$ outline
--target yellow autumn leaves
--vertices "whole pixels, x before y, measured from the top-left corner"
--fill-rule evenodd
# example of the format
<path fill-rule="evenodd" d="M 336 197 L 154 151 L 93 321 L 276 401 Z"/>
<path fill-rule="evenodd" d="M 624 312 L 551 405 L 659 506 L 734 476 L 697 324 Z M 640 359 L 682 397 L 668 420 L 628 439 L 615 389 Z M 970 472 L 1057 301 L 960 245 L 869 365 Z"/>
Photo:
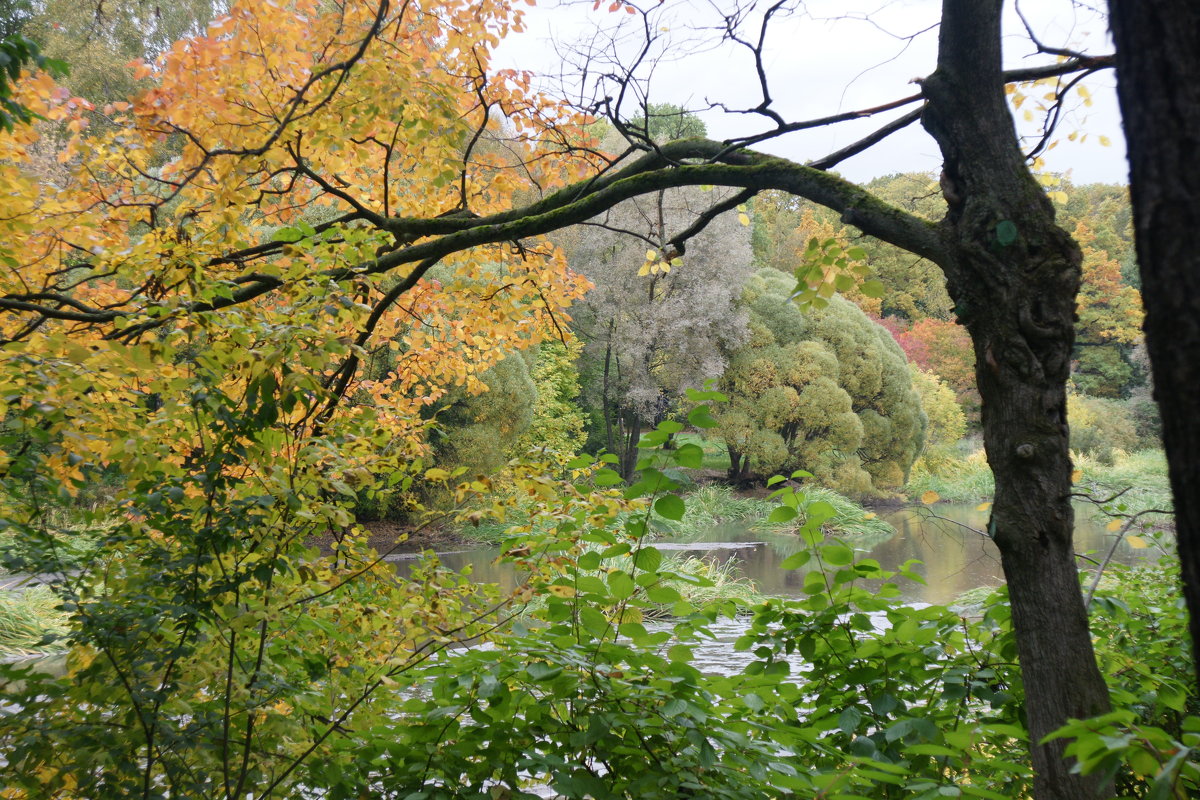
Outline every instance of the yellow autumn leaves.
<path fill-rule="evenodd" d="M 667 260 L 663 260 L 659 252 L 653 249 L 648 249 L 646 252 L 645 261 L 638 271 L 638 276 L 656 275 L 669 273 L 673 267 L 679 267 L 682 263 L 682 259 L 678 257 Z"/>

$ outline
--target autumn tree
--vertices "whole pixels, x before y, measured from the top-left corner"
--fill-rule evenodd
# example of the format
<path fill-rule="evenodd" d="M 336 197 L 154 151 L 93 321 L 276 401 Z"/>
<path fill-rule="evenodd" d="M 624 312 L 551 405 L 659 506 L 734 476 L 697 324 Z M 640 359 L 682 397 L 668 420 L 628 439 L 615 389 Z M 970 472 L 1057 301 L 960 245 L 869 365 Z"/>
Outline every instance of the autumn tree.
<path fill-rule="evenodd" d="M 1137 288 L 1138 275 L 1134 248 L 1132 218 L 1128 186 L 1121 184 L 1088 184 L 1076 185 L 1065 179 L 1058 185 L 1066 198 L 1065 203 L 1059 195 L 1060 216 L 1063 226 L 1073 230 L 1081 223 L 1086 225 L 1094 239 L 1093 246 L 1107 253 L 1121 265 L 1122 279 L 1126 284 Z"/>
<path fill-rule="evenodd" d="M 396 688 L 435 652 L 489 630 L 512 600 L 435 566 L 400 578 L 368 549 L 351 513 L 356 500 L 398 487 L 445 486 L 450 472 L 431 466 L 430 412 L 463 394 L 482 392 L 489 371 L 556 332 L 585 285 L 545 241 L 519 235 L 393 272 L 385 261 L 424 234 L 388 227 L 393 216 L 453 227 L 510 203 L 516 192 L 552 188 L 581 175 L 584 166 L 548 160 L 568 143 L 587 142 L 580 117 L 535 95 L 515 73 L 488 83 L 488 49 L 521 19 L 501 3 L 393 7 L 388 3 L 260 3 L 248 0 L 199 37 L 183 40 L 130 76 L 151 88 L 105 110 L 35 74 L 21 81 L 16 100 L 48 121 L 0 138 L 0 179 L 9 198 L 0 228 L 3 425 L 0 436 L 4 523 L 31 546 L 13 569 L 63 574 L 57 588 L 75 609 L 70 681 L 29 690 L 21 716 L 6 715 L 0 725 L 6 765 L 5 790 L 41 797 L 282 797 L 305 791 L 355 795 L 378 780 L 368 732 L 398 714 Z M 55 514 L 100 480 L 111 483 L 113 500 L 95 511 L 77 510 L 102 541 L 99 554 L 82 574 L 64 573 L 56 548 L 70 532 Z M 52 177 L 40 168 L 40 134 L 62 132 Z M 340 534 L 333 555 L 317 560 L 309 544 L 332 531 Z M 463 423 L 509 424 L 482 404 Z M 459 504 L 477 490 L 452 483 L 445 490 Z"/>
<path fill-rule="evenodd" d="M 1119 263 L 1106 251 L 1099 248 L 1094 233 L 1082 221 L 1075 227 L 1074 236 L 1083 249 L 1082 280 L 1078 303 L 1076 358 L 1073 380 L 1086 393 L 1101 397 L 1123 397 L 1138 378 L 1130 361 L 1131 350 L 1141 341 L 1142 308 L 1140 296 L 1136 289 L 1124 284 Z"/>
<path fill-rule="evenodd" d="M 39 42 L 46 55 L 68 61 L 71 73 L 62 83 L 76 95 L 85 98 L 100 107 L 109 102 L 126 100 L 138 85 L 126 66 L 128 62 L 138 59 L 153 60 L 170 49 L 178 41 L 202 33 L 209 22 L 221 14 L 227 6 L 226 0 L 174 0 L 168 4 L 143 0 L 102 0 L 78 2 L 71 0 L 35 0 L 23 25 L 23 33 Z"/>
<path fill-rule="evenodd" d="M 896 332 L 895 337 L 908 359 L 922 369 L 930 371 L 948 383 L 954 390 L 970 421 L 978 423 L 980 401 L 975 382 L 975 356 L 972 351 L 970 337 L 963 327 L 950 321 L 933 318 L 924 318 Z"/>

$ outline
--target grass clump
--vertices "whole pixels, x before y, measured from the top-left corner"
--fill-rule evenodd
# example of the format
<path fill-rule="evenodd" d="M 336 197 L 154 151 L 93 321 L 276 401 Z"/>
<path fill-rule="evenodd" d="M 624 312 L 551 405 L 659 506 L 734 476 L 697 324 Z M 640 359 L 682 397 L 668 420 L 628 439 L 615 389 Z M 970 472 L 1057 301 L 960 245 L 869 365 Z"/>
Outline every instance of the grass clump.
<path fill-rule="evenodd" d="M 1083 472 L 1075 490 L 1085 492 L 1096 499 L 1104 499 L 1121 493 L 1114 503 L 1127 507 L 1121 510 L 1134 513 L 1150 509 L 1173 510 L 1173 503 L 1165 454 L 1162 450 L 1146 450 L 1133 453 L 1114 451 L 1112 465 L 1074 452 L 1072 457 L 1075 467 Z"/>
<path fill-rule="evenodd" d="M 752 579 L 740 574 L 737 565 L 731 561 L 717 561 L 699 557 L 670 553 L 664 555 L 661 571 L 676 573 L 687 578 L 670 580 L 666 583 L 679 592 L 684 602 L 699 608 L 716 602 L 731 601 L 744 608 L 765 602 L 766 597 L 759 592 Z"/>
<path fill-rule="evenodd" d="M 1165 455 L 1161 450 L 1147 450 L 1131 453 L 1115 450 L 1112 454 L 1112 463 L 1107 463 L 1084 453 L 1072 452 L 1072 462 L 1081 475 L 1076 482 L 1076 491 L 1101 499 L 1121 493 L 1118 502 L 1126 507 L 1121 510 L 1133 513 L 1147 509 L 1160 509 L 1169 511 L 1173 508 Z M 922 496 L 931 491 L 942 501 L 957 502 L 977 502 L 991 499 L 994 492 L 994 479 L 981 448 L 961 459 L 943 463 L 935 473 L 924 470 L 918 465 L 905 488 L 906 495 L 914 502 L 922 502 Z"/>
<path fill-rule="evenodd" d="M 25 656 L 50 653 L 62 649 L 55 642 L 68 633 L 68 615 L 60 609 L 61 601 L 49 586 L 37 585 L 21 590 L 0 591 L 0 658 L 10 659 Z"/>
<path fill-rule="evenodd" d="M 676 535 L 701 534 L 716 528 L 739 523 L 756 522 L 766 517 L 775 504 L 762 498 L 738 495 L 728 486 L 717 484 L 707 484 L 683 496 L 686 511 L 681 521 L 668 523 Z"/>
<path fill-rule="evenodd" d="M 990 499 L 994 493 L 994 479 L 982 448 L 962 458 L 939 462 L 936 471 L 931 471 L 918 462 L 904 490 L 909 498 L 917 502 L 928 492 L 933 491 L 942 500 L 953 502 L 974 502 Z"/>
<path fill-rule="evenodd" d="M 834 513 L 823 526 L 825 534 L 837 536 L 874 536 L 893 533 L 890 525 L 852 500 L 832 490 L 814 486 L 803 488 L 804 500 L 797 518 L 784 523 L 768 523 L 768 516 L 779 504 L 768 498 L 737 495 L 731 487 L 712 483 L 684 496 L 686 510 L 683 519 L 677 522 L 669 522 L 664 526 L 666 535 L 682 539 L 699 538 L 715 529 L 727 526 L 736 526 L 749 530 L 776 533 L 787 533 L 803 525 L 806 520 L 805 509 L 813 503 L 822 502 L 832 506 Z"/>

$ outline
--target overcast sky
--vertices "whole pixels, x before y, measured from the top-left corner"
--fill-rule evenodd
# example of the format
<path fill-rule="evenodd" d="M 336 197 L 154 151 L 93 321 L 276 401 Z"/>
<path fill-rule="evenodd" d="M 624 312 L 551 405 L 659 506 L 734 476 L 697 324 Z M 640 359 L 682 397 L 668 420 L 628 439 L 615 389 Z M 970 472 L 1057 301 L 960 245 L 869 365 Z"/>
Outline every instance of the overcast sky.
<path fill-rule="evenodd" d="M 876 106 L 915 93 L 911 79 L 932 73 L 936 58 L 939 0 L 810 0 L 787 18 L 772 20 L 764 60 L 776 110 L 787 120 L 801 120 Z M 717 43 L 715 5 L 728 8 L 729 2 L 675 1 L 661 6 L 650 0 L 654 30 L 667 45 L 649 77 L 649 100 L 703 109 L 715 101 L 737 108 L 754 107 L 761 99 L 752 59 L 745 49 Z M 1059 145 L 1045 155 L 1046 170 L 1068 173 L 1074 183 L 1127 182 L 1127 170 L 1111 71 L 1089 78 L 1091 108 L 1076 97 L 1058 130 Z M 570 44 L 593 36 L 597 26 L 640 25 L 640 16 L 607 12 L 608 0 L 595 12 L 591 3 L 545 1 L 526 13 L 528 32 L 504 41 L 492 65 L 527 69 L 553 77 L 562 72 L 562 53 Z M 1079 0 L 1026 0 L 1020 5 L 1042 43 L 1099 54 L 1110 52 L 1104 18 Z M 873 149 L 841 164 L 837 169 L 851 179 L 862 180 L 895 172 L 940 169 L 940 158 L 935 144 L 916 123 Z M 856 140 L 906 110 L 790 136 L 759 145 L 761 149 L 801 161 L 818 158 Z M 1006 67 L 1052 64 L 1052 56 L 1037 55 L 1010 1 L 1005 21 Z M 764 129 L 765 119 L 710 110 L 701 113 L 712 137 L 720 139 Z M 1035 109 L 1032 124 L 1022 117 L 1051 87 L 1034 91 L 1017 116 L 1020 131 L 1034 137 L 1043 118 Z M 625 49 L 621 61 L 629 63 L 633 50 Z M 1101 146 L 1101 135 L 1111 141 L 1111 146 Z M 757 36 L 757 22 L 746 33 Z"/>

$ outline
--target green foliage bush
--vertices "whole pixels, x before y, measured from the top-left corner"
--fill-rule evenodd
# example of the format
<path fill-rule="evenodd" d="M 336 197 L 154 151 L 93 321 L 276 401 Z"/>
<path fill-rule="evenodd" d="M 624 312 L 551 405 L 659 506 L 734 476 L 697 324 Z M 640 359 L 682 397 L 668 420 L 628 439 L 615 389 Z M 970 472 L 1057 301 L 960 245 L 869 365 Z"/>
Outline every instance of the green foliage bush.
<path fill-rule="evenodd" d="M 731 454 L 731 477 L 740 481 L 766 471 L 804 469 L 814 474 L 819 482 L 844 493 L 862 495 L 902 486 L 921 446 L 926 423 L 902 353 L 889 334 L 849 302 L 836 297 L 824 308 L 801 312 L 791 300 L 792 279 L 769 268 L 755 273 L 742 296 L 750 314 L 750 342 L 733 353 L 720 385 L 732 401 L 718 412 L 719 432 Z"/>
<path fill-rule="evenodd" d="M 1021 797 L 1031 789 L 1022 710 L 1023 692 L 1004 592 L 994 592 L 974 621 L 940 605 L 915 609 L 900 602 L 897 580 L 917 579 L 911 562 L 892 574 L 822 530 L 837 514 L 833 504 L 790 488 L 778 490 L 768 524 L 795 524 L 799 548 L 781 565 L 802 575 L 803 598 L 759 603 L 737 645 L 745 664 L 724 674 L 703 673 L 691 664 L 698 645 L 715 637 L 722 619 L 747 611 L 724 592 L 704 597 L 723 577 L 662 556 L 645 538 L 655 520 L 678 522 L 688 514 L 675 474 L 703 457 L 697 446 L 662 447 L 683 425 L 668 421 L 642 439 L 638 483 L 619 493 L 617 472 L 579 457 L 560 481 L 538 464 L 517 475 L 531 491 L 526 526 L 504 542 L 505 557 L 527 578 L 510 592 L 474 585 L 430 560 L 405 577 L 372 567 L 369 554 L 352 547 L 320 561 L 294 538 L 289 552 L 272 555 L 265 534 L 297 521 L 233 476 L 150 473 L 136 496 L 144 518 L 164 535 L 138 536 L 140 519 L 127 519 L 104 536 L 110 560 L 101 581 L 64 583 L 72 624 L 67 679 L 2 665 L 0 678 L 23 713 L 0 715 L 0 743 L 8 766 L 4 788 L 31 798 L 208 796 L 225 793 L 274 799 L 318 792 L 322 797 L 531 798 L 545 785 L 565 798 L 629 797 L 670 800 L 685 796 L 754 800 L 787 796 L 868 798 Z M 1113 675 L 1119 716 L 1074 724 L 1075 751 L 1087 768 L 1111 770 L 1128 797 L 1156 797 L 1157 783 L 1185 794 L 1195 790 L 1196 701 L 1177 642 L 1186 624 L 1172 574 L 1122 572 L 1095 604 L 1101 655 Z M 261 443 L 265 418 L 243 418 L 231 396 L 202 404 L 215 453 L 239 459 L 226 444 Z M 281 482 L 328 498 L 337 481 L 305 468 L 286 475 L 279 460 Z M 345 515 L 346 500 L 306 506 L 324 525 Z M 696 410 L 688 420 L 704 429 L 713 424 L 708 410 Z M 188 497 L 193 478 L 210 491 Z"/>
<path fill-rule="evenodd" d="M 538 389 L 531 375 L 530 362 L 536 358 L 536 354 L 521 352 L 507 356 L 480 377 L 488 390 L 479 394 L 469 394 L 460 390 L 452 393 L 437 414 L 437 435 L 434 441 L 436 463 L 443 468 L 466 467 L 469 474 L 489 475 L 499 470 L 509 457 L 534 420 L 534 410 L 538 403 Z"/>
<path fill-rule="evenodd" d="M 936 473 L 952 468 L 957 458 L 957 446 L 966 432 L 967 420 L 953 389 L 936 375 L 914 365 L 910 365 L 914 388 L 920 397 L 922 408 L 928 420 L 923 451 L 914 467 L 930 473 Z"/>
<path fill-rule="evenodd" d="M 1068 745 L 1068 753 L 1078 759 L 1086 772 L 1098 771 L 1112 780 L 1120 798 L 1179 798 L 1200 796 L 1200 704 L 1189 651 L 1179 644 L 1188 638 L 1188 619 L 1180 584 L 1178 559 L 1169 547 L 1169 554 L 1154 564 L 1132 567 L 1112 564 L 1092 604 L 1091 625 L 1102 670 L 1108 677 L 1115 711 L 1098 719 L 1079 721 L 1066 726 L 1059 734 L 1077 738 Z"/>
<path fill-rule="evenodd" d="M 1146 444 L 1139 438 L 1136 425 L 1127 405 L 1120 401 L 1077 394 L 1068 397 L 1068 422 L 1070 426 L 1070 448 L 1111 465 L 1119 452 L 1131 452 L 1142 448 Z"/>
<path fill-rule="evenodd" d="M 1161 446 L 1162 438 L 1162 422 L 1157 404 L 1153 398 L 1149 387 L 1142 387 L 1132 393 L 1128 401 L 1128 408 L 1134 424 L 1139 441 L 1147 448 L 1156 448 Z"/>

